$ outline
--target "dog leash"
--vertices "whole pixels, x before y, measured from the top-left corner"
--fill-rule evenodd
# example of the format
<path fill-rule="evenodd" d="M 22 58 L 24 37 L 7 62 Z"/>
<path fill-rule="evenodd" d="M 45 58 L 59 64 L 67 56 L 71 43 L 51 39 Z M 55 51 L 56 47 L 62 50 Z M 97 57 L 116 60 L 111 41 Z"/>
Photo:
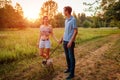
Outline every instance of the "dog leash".
<path fill-rule="evenodd" d="M 52 51 L 50 55 L 49 54 L 49 58 L 58 48 L 60 44 L 58 44 Z M 45 65 L 46 64 L 48 59 L 45 60 L 47 61 L 44 61 L 41 63 Z"/>
<path fill-rule="evenodd" d="M 53 53 L 54 55 L 54 53 L 58 48 L 60 44 L 58 44 L 52 51 L 50 55 L 49 54 L 49 58 Z"/>

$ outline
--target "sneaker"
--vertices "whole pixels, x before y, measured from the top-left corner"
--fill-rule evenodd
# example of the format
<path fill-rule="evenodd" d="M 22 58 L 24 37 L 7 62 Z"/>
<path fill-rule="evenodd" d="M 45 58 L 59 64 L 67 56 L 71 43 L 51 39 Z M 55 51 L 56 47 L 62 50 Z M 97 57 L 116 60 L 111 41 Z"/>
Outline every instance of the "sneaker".
<path fill-rule="evenodd" d="M 69 75 L 66 79 L 66 80 L 70 80 L 75 77 L 74 76 L 74 75 Z"/>
<path fill-rule="evenodd" d="M 43 60 L 42 63 L 44 66 L 47 62 L 47 60 Z"/>
<path fill-rule="evenodd" d="M 69 73 L 70 71 L 68 69 L 63 72 L 65 73 Z"/>

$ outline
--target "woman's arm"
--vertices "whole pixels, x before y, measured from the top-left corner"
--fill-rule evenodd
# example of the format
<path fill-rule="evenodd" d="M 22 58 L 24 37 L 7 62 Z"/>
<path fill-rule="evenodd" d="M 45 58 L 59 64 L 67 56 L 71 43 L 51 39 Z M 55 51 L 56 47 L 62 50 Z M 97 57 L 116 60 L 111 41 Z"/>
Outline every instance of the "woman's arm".
<path fill-rule="evenodd" d="M 40 42 L 41 34 L 39 32 L 38 44 Z"/>
<path fill-rule="evenodd" d="M 39 46 L 39 44 L 41 36 L 40 32 L 39 32 L 38 43 L 37 41 L 37 46 Z"/>
<path fill-rule="evenodd" d="M 59 43 L 60 45 L 63 41 L 63 35 L 59 41 Z"/>

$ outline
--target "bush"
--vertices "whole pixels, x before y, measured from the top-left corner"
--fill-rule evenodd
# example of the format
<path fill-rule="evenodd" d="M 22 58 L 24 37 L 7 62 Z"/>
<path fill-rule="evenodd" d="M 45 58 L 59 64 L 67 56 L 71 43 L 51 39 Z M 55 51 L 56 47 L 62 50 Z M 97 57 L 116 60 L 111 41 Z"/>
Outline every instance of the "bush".
<path fill-rule="evenodd" d="M 86 19 L 83 23 L 83 27 L 87 28 L 91 26 L 91 22 L 87 20 Z"/>
<path fill-rule="evenodd" d="M 112 20 L 111 19 L 110 26 L 111 27 L 116 27 L 120 28 L 120 21 Z"/>

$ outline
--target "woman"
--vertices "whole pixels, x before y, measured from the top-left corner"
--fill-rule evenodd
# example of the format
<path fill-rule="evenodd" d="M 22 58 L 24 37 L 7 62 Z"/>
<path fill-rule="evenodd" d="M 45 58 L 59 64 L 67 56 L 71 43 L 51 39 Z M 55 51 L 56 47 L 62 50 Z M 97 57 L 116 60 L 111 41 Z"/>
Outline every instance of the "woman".
<path fill-rule="evenodd" d="M 50 35 L 58 42 L 57 38 L 54 36 L 52 27 L 49 23 L 48 16 L 44 16 L 43 18 L 43 22 L 41 26 L 40 27 L 40 34 L 38 43 L 39 47 L 40 55 L 41 56 L 46 59 L 49 59 L 50 48 L 51 46 L 49 38 Z"/>

